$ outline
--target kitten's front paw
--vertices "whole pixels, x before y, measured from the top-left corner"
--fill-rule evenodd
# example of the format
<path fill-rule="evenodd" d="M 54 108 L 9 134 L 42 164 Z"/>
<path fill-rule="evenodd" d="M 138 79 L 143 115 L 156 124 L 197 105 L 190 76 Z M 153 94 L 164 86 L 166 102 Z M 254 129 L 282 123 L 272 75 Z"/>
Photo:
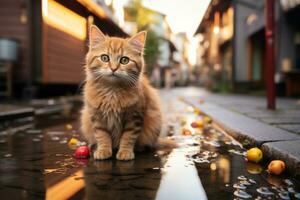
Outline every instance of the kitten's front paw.
<path fill-rule="evenodd" d="M 94 153 L 94 159 L 98 160 L 102 160 L 110 158 L 112 155 L 112 150 L 108 149 L 102 149 L 100 150 L 96 150 Z"/>
<path fill-rule="evenodd" d="M 117 154 L 116 157 L 119 161 L 120 160 L 126 161 L 134 159 L 135 156 L 133 151 L 131 150 L 124 149 L 120 149 Z"/>

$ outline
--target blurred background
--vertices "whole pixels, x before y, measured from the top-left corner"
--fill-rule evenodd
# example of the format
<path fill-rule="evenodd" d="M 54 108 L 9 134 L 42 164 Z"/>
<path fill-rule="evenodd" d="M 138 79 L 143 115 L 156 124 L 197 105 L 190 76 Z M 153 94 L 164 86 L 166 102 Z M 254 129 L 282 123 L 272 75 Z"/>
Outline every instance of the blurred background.
<path fill-rule="evenodd" d="M 148 0 L 43 0 L 0 0 L 0 71 L 1 75 L 0 84 L 1 99 L 28 99 L 79 94 L 84 80 L 83 68 L 85 55 L 88 49 L 87 44 L 88 27 L 92 24 L 97 25 L 106 34 L 112 36 L 128 37 L 142 30 L 148 30 L 148 35 L 145 54 L 146 64 L 146 72 L 153 85 L 158 88 L 168 88 L 192 85 L 206 88 L 212 91 L 221 92 L 238 92 L 256 94 L 265 94 L 266 90 L 265 84 L 268 74 L 266 70 L 265 1 L 261 0 L 184 0 L 162 0 L 158 1 Z M 275 80 L 277 96 L 296 96 L 300 94 L 300 20 L 300 0 L 277 0 L 275 4 L 275 33 L 276 37 L 275 46 Z"/>

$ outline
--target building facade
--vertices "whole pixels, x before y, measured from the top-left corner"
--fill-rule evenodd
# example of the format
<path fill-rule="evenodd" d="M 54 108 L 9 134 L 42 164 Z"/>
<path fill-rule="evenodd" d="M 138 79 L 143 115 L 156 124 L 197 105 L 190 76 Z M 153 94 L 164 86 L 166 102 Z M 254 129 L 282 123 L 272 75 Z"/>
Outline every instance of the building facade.
<path fill-rule="evenodd" d="M 265 36 L 265 10 L 264 1 L 258 0 L 219 1 L 218 1 L 214 0 L 209 7 L 196 33 L 203 33 L 205 39 L 201 45 L 208 46 L 204 55 L 206 63 L 213 69 L 214 73 L 219 70 L 223 75 L 218 76 L 216 82 L 221 82 L 228 79 L 235 90 L 249 91 L 252 90 L 265 90 L 266 73 Z M 299 82 L 297 80 L 299 76 L 299 60 L 300 56 L 299 49 L 299 20 L 294 20 L 299 17 L 300 5 L 295 1 L 283 0 L 281 1 L 275 1 L 275 9 L 276 39 L 275 43 L 276 49 L 276 71 L 275 78 L 278 94 L 284 94 L 289 96 L 300 92 L 297 88 L 300 88 Z M 225 22 L 229 15 L 229 24 Z M 224 76 L 224 70 L 228 74 Z"/>
<path fill-rule="evenodd" d="M 68 86 L 76 88 L 78 84 L 84 80 L 84 73 L 83 69 L 85 56 L 88 46 L 88 28 L 91 24 L 95 24 L 105 33 L 109 35 L 123 36 L 127 35 L 104 11 L 101 6 L 90 0 L 74 0 L 70 1 L 54 0 L 43 0 L 39 1 L 31 0 L 0 0 L 0 37 L 13 39 L 19 42 L 19 55 L 18 60 L 13 67 L 14 96 L 39 96 L 45 87 L 49 91 L 57 91 L 57 94 L 64 92 L 58 92 L 59 88 L 65 91 Z M 67 87 L 55 87 L 63 85 Z"/>

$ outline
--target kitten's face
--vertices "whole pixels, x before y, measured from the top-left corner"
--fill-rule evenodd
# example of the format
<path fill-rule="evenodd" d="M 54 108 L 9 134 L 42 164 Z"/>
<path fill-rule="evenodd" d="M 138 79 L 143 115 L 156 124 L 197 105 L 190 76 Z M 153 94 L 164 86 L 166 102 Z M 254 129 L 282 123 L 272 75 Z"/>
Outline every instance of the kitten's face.
<path fill-rule="evenodd" d="M 96 27 L 92 26 L 90 30 L 90 49 L 87 55 L 87 75 L 88 79 L 91 79 L 100 83 L 106 83 L 112 85 L 116 84 L 121 85 L 126 85 L 131 86 L 135 86 L 143 69 L 143 51 L 146 34 L 145 32 L 141 32 L 131 38 L 126 39 L 111 37 L 104 36 L 102 32 Z"/>

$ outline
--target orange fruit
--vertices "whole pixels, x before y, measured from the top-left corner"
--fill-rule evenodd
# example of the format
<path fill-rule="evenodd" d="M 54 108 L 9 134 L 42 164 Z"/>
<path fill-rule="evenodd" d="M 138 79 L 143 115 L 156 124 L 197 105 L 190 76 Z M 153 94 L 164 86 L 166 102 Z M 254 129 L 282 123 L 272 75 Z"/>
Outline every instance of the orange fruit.
<path fill-rule="evenodd" d="M 191 130 L 187 129 L 188 128 L 183 128 L 182 131 L 182 135 L 188 136 L 192 135 L 192 134 Z"/>
<path fill-rule="evenodd" d="M 257 163 L 263 158 L 263 154 L 261 150 L 259 148 L 255 147 L 256 148 L 251 148 L 251 149 L 247 151 L 247 160 L 253 162 Z"/>
<path fill-rule="evenodd" d="M 205 103 L 204 102 L 204 99 L 199 99 L 198 103 L 199 102 L 201 104 Z"/>
<path fill-rule="evenodd" d="M 199 128 L 203 127 L 204 123 L 203 120 L 198 120 L 196 121 L 195 121 L 191 123 L 191 127 L 195 128 Z"/>
<path fill-rule="evenodd" d="M 285 163 L 281 160 L 273 160 L 273 162 L 272 160 L 268 166 L 268 172 L 271 174 L 279 175 L 280 174 L 284 171 L 286 167 Z"/>

